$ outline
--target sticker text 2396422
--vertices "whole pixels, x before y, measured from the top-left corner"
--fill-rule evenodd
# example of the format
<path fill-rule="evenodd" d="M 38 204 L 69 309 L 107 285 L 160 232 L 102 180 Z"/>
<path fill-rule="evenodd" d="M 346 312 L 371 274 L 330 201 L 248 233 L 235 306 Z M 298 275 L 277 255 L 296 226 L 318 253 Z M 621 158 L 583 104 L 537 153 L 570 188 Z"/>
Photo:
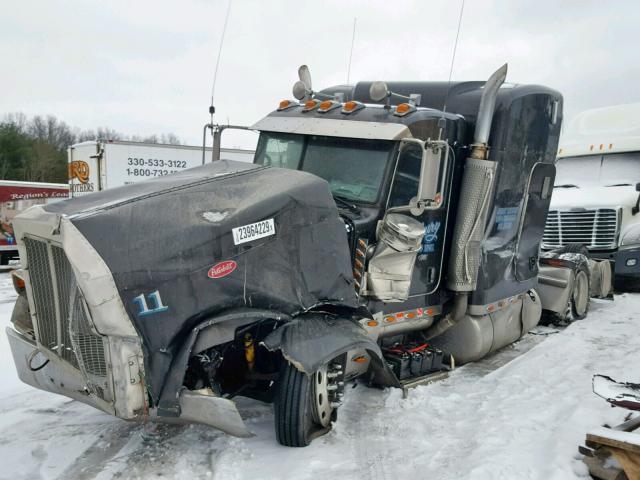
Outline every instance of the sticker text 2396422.
<path fill-rule="evenodd" d="M 275 234 L 275 228 L 274 219 L 273 218 L 243 226 L 232 229 L 234 244 L 237 245 L 258 239 L 273 235 Z"/>

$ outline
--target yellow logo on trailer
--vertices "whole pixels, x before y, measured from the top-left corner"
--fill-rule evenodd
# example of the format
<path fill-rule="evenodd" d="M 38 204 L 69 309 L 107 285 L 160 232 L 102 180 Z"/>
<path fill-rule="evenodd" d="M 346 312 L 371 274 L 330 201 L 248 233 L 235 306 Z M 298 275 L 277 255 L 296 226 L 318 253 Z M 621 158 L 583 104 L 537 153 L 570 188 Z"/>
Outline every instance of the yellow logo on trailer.
<path fill-rule="evenodd" d="M 72 161 L 69 165 L 69 180 L 78 179 L 79 182 L 84 184 L 88 182 L 89 178 L 90 171 L 89 164 L 84 161 Z"/>

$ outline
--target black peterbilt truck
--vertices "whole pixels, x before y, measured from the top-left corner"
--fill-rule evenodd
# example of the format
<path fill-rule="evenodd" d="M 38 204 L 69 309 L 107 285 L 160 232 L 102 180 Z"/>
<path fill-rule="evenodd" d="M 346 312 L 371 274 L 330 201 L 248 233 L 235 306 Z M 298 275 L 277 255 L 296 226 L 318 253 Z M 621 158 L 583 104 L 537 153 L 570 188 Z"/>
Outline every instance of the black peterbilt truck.
<path fill-rule="evenodd" d="M 402 387 L 463 363 L 473 361 L 517 340 L 539 322 L 543 306 L 558 313 L 580 317 L 588 308 L 590 272 L 579 259 L 539 258 L 539 249 L 554 182 L 554 164 L 562 116 L 562 97 L 558 92 L 542 86 L 504 84 L 506 64 L 486 82 L 365 82 L 313 92 L 305 68 L 293 91 L 300 101 L 286 100 L 252 128 L 261 131 L 254 164 L 220 160 L 184 172 L 27 210 L 13 221 L 23 267 L 13 275 L 18 297 L 8 335 L 20 378 L 32 386 L 71 397 L 127 420 L 205 423 L 237 436 L 251 436 L 232 399 L 239 395 L 274 403 L 277 441 L 287 446 L 303 446 L 332 427 L 347 381 L 360 376 L 372 385 Z"/>

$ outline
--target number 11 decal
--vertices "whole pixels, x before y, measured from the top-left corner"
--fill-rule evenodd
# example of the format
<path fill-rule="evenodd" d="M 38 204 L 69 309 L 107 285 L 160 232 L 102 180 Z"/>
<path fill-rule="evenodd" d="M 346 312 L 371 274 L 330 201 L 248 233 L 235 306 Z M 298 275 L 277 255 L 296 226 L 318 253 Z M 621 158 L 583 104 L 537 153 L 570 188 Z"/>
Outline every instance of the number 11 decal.
<path fill-rule="evenodd" d="M 162 312 L 168 310 L 168 306 L 163 305 L 158 289 L 148 295 L 152 308 L 149 308 L 147 301 L 144 294 L 139 295 L 132 300 L 137 305 L 139 309 L 138 316 L 145 316 L 153 314 Z"/>

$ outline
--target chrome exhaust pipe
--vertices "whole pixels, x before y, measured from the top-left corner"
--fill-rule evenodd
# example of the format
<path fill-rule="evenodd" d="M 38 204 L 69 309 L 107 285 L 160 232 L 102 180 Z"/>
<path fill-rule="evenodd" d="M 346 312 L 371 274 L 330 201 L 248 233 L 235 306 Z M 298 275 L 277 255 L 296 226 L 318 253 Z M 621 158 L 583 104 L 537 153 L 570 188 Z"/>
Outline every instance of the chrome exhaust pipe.
<path fill-rule="evenodd" d="M 508 69 L 508 64 L 505 64 L 494 72 L 484 85 L 479 108 L 470 156 L 471 158 L 486 159 L 488 155 L 488 141 L 498 92 L 500 88 L 505 81 Z"/>
<path fill-rule="evenodd" d="M 484 237 L 486 220 L 490 206 L 497 163 L 487 159 L 489 155 L 488 141 L 498 92 L 506 77 L 507 71 L 507 63 L 493 73 L 484 86 L 479 107 L 473 141 L 470 153 L 466 161 L 459 202 L 449 262 L 449 272 L 448 289 L 458 292 L 469 292 L 475 290 L 477 283 L 477 277 L 481 261 L 481 245 Z"/>

